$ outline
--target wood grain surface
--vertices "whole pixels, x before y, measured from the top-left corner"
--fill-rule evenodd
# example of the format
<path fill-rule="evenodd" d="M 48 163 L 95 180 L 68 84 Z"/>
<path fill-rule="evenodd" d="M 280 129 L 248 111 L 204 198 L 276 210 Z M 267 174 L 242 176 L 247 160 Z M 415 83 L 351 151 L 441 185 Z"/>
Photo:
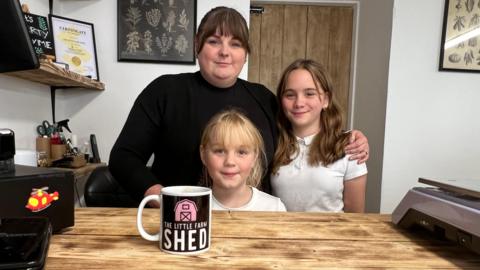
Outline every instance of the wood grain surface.
<path fill-rule="evenodd" d="M 276 93 L 276 88 L 283 70 L 282 63 L 282 45 L 283 37 L 282 33 L 284 25 L 284 7 L 279 5 L 272 5 L 268 6 L 264 5 L 265 11 L 262 15 L 261 28 L 260 56 L 259 71 L 259 78 L 261 83 L 263 84 L 274 93 Z"/>
<path fill-rule="evenodd" d="M 250 42 L 252 50 L 249 56 L 248 69 L 248 80 L 263 84 L 274 93 L 276 93 L 281 74 L 286 67 L 298 58 L 309 58 L 321 63 L 328 71 L 332 79 L 334 96 L 342 108 L 342 116 L 344 120 L 344 125 L 346 129 L 350 107 L 350 93 L 353 89 L 353 84 L 351 84 L 352 54 L 354 43 L 352 42 L 354 21 L 354 9 L 352 5 L 318 4 L 308 5 L 304 3 L 300 5 L 291 3 L 284 4 L 271 2 L 272 4 L 260 4 L 264 9 L 263 14 L 250 14 Z"/>
<path fill-rule="evenodd" d="M 136 229 L 136 209 L 100 208 L 76 208 L 75 226 L 52 237 L 46 265 L 46 269 L 289 269 L 363 269 L 367 268 L 384 269 L 480 269 L 480 260 L 479 256 L 450 242 L 439 240 L 420 233 L 413 233 L 399 229 L 392 224 L 389 215 L 369 214 L 340 214 L 253 212 L 226 212 L 214 211 L 212 219 L 212 239 L 210 251 L 194 256 L 170 255 L 159 250 L 158 242 L 150 242 L 141 238 Z M 146 209 L 144 213 L 144 225 L 151 234 L 159 230 L 159 211 L 155 209 Z"/>
<path fill-rule="evenodd" d="M 81 75 L 72 71 L 66 70 L 55 65 L 48 60 L 40 59 L 40 67 L 37 69 L 21 71 L 6 73 L 5 74 L 16 77 L 52 86 L 65 87 L 76 87 L 89 89 L 96 90 L 104 90 L 105 88 L 103 83 L 89 78 Z"/>

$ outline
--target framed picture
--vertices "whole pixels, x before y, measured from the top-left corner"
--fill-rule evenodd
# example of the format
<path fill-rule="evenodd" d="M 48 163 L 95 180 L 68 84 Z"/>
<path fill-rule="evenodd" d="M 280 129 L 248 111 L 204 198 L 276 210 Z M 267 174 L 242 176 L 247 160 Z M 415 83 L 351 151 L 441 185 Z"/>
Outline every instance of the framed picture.
<path fill-rule="evenodd" d="M 470 0 L 445 0 L 445 5 L 443 27 L 441 46 L 439 70 L 450 71 L 480 72 L 480 1 Z"/>
<path fill-rule="evenodd" d="M 53 35 L 54 46 L 55 50 L 56 62 L 68 64 L 69 70 L 91 78 L 98 81 L 99 77 L 96 48 L 95 42 L 94 27 L 92 23 L 84 22 L 49 14 L 51 30 Z"/>
<path fill-rule="evenodd" d="M 166 63 L 195 64 L 194 41 L 196 26 L 196 0 L 161 0 L 147 1 L 117 0 L 118 15 L 117 13 L 118 24 L 117 45 L 118 61 L 155 62 Z"/>

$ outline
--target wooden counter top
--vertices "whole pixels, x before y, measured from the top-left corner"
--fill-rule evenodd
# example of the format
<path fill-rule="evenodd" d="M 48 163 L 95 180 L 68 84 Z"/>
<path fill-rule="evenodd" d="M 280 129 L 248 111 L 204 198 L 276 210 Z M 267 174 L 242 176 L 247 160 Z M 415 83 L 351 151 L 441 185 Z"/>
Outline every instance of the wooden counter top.
<path fill-rule="evenodd" d="M 136 209 L 104 208 L 77 208 L 75 215 L 75 226 L 61 234 L 52 236 L 46 269 L 235 269 L 325 269 L 338 268 L 355 269 L 374 268 L 378 269 L 393 268 L 428 269 L 434 268 L 451 269 L 480 269 L 480 256 L 450 242 L 435 239 L 428 235 L 408 232 L 394 226 L 390 220 L 390 215 L 370 214 L 343 214 L 252 212 L 226 212 L 214 211 L 212 221 L 212 239 L 210 251 L 194 256 L 170 255 L 159 250 L 158 242 L 152 242 L 142 239 L 136 229 Z M 159 230 L 159 209 L 146 209 L 144 213 L 144 227 L 151 233 Z"/>

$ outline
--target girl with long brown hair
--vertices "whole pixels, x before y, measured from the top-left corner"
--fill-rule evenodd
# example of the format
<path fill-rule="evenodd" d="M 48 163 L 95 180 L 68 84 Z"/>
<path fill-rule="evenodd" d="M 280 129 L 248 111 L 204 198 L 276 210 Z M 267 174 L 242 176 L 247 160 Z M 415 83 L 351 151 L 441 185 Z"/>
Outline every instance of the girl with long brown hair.
<path fill-rule="evenodd" d="M 357 161 L 350 161 L 344 149 L 348 142 L 351 133 L 341 131 L 343 124 L 339 106 L 335 100 L 331 81 L 325 69 L 317 62 L 310 60 L 298 59 L 285 69 L 277 90 L 277 99 L 281 106 L 277 119 L 280 131 L 279 136 L 279 141 L 274 158 L 271 181 L 273 194 L 281 198 L 289 211 L 364 212 L 367 169 L 365 164 L 357 164 Z"/>

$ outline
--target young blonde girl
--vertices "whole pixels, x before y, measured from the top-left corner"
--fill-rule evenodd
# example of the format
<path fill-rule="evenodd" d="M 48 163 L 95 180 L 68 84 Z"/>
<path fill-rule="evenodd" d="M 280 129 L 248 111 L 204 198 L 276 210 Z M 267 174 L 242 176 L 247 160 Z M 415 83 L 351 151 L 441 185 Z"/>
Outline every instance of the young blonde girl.
<path fill-rule="evenodd" d="M 279 198 L 272 196 L 257 189 L 264 173 L 266 162 L 263 140 L 259 132 L 248 118 L 238 111 L 231 109 L 215 115 L 206 125 L 201 140 L 200 152 L 204 170 L 203 184 L 212 188 L 214 210 L 238 210 L 261 211 L 286 211 L 285 207 Z"/>
<path fill-rule="evenodd" d="M 359 164 L 355 161 L 350 161 L 344 150 L 349 138 L 350 134 L 342 131 L 343 124 L 340 109 L 335 100 L 331 81 L 325 69 L 319 64 L 311 60 L 299 59 L 288 66 L 282 76 L 277 91 L 277 99 L 281 108 L 277 118 L 280 131 L 279 143 L 274 157 L 271 182 L 273 194 L 281 198 L 289 211 L 356 212 L 363 212 L 365 203 L 365 189 L 367 173 L 366 164 Z"/>

